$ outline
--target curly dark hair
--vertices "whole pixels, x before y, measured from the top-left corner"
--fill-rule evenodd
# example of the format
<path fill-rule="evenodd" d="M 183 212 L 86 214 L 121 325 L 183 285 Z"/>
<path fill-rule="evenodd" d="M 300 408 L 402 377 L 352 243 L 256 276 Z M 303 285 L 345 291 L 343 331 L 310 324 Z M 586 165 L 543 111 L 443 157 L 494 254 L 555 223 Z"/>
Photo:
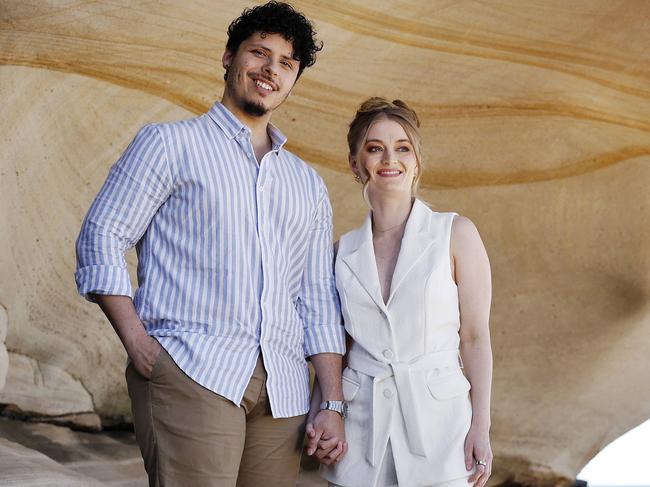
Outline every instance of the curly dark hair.
<path fill-rule="evenodd" d="M 241 15 L 228 26 L 228 40 L 225 48 L 232 53 L 236 53 L 241 43 L 257 32 L 271 34 L 278 34 L 293 44 L 294 58 L 299 62 L 298 79 L 306 67 L 312 66 L 316 61 L 316 53 L 324 48 L 322 41 L 317 42 L 315 38 L 316 33 L 313 24 L 301 13 L 297 11 L 289 4 L 272 0 L 265 4 L 244 10 Z"/>

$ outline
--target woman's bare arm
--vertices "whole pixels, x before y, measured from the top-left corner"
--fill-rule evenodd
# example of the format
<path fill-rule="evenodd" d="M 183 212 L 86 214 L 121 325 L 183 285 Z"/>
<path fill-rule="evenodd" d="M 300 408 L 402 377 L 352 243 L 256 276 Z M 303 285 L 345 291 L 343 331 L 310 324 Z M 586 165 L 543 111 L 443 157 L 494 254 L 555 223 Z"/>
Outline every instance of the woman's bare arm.
<path fill-rule="evenodd" d="M 478 465 L 472 480 L 476 481 L 476 487 L 482 487 L 491 473 L 492 454 L 489 441 L 491 384 L 492 380 L 492 355 L 489 328 L 489 318 L 491 299 L 491 273 L 488 257 L 477 229 L 469 219 L 460 216 L 455 218 L 452 227 L 451 247 L 452 267 L 458 290 L 461 327 L 460 325 L 461 354 L 466 375 L 471 384 L 472 422 L 465 444 L 466 463 L 469 471 L 475 461 L 487 462 L 487 466 Z"/>

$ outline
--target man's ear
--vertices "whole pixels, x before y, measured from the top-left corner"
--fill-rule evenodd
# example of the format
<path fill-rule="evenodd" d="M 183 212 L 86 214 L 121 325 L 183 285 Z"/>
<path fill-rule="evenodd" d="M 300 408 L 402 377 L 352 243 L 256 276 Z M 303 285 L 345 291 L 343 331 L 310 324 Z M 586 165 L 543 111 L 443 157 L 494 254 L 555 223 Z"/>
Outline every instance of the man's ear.
<path fill-rule="evenodd" d="M 229 69 L 228 68 L 232 63 L 233 57 L 234 59 L 234 54 L 233 52 L 229 50 L 225 50 L 223 55 L 222 58 L 222 64 L 224 68 L 225 69 Z"/>

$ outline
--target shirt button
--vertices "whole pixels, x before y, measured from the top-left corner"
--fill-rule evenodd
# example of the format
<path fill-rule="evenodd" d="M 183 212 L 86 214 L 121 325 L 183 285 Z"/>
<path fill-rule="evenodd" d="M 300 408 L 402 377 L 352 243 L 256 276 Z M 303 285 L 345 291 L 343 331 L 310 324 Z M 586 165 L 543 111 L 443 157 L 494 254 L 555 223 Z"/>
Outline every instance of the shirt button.
<path fill-rule="evenodd" d="M 391 359 L 393 358 L 393 354 L 392 350 L 388 349 L 387 349 L 383 351 L 383 356 L 387 359 Z"/>
<path fill-rule="evenodd" d="M 393 392 L 392 390 L 387 388 L 388 389 L 384 389 L 383 394 L 385 398 L 389 399 L 393 396 Z"/>

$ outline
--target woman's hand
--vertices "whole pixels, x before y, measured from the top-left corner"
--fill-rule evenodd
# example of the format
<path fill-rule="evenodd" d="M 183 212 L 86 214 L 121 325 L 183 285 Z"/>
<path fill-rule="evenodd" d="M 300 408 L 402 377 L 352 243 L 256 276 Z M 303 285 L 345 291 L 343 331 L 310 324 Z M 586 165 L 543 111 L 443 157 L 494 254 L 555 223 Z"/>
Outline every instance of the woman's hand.
<path fill-rule="evenodd" d="M 493 455 L 491 449 L 488 430 L 483 428 L 479 428 L 472 425 L 466 437 L 464 449 L 466 467 L 469 472 L 475 464 L 476 467 L 475 472 L 469 477 L 468 482 L 476 487 L 483 487 L 491 475 Z"/>

